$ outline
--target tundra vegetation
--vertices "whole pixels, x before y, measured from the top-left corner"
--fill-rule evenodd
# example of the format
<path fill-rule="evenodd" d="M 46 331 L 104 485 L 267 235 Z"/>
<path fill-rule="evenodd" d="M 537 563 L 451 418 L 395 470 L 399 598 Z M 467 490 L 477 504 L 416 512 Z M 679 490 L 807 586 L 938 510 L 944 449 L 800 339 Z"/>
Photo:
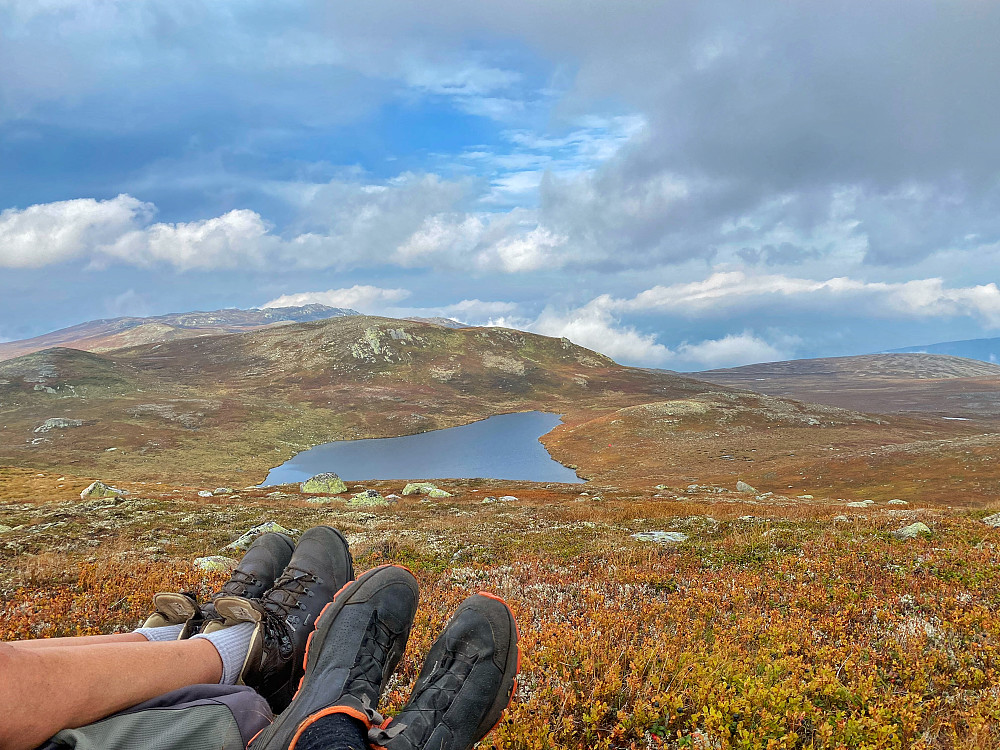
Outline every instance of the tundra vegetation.
<path fill-rule="evenodd" d="M 330 523 L 347 533 L 360 570 L 389 561 L 407 565 L 421 581 L 421 604 L 406 656 L 385 697 L 389 714 L 402 705 L 430 644 L 456 605 L 471 591 L 487 589 L 508 600 L 521 627 L 522 669 L 513 706 L 483 746 L 498 748 L 993 748 L 1000 742 L 1000 472 L 996 465 L 997 432 L 989 420 L 947 421 L 926 412 L 873 414 L 735 390 L 669 374 L 626 369 L 567 342 L 508 331 L 459 330 L 358 316 L 250 333 L 156 344 L 99 355 L 61 349 L 0 363 L 0 535 L 0 639 L 116 632 L 133 628 L 147 613 L 157 590 L 196 590 L 206 597 L 225 579 L 226 546 L 254 527 L 271 521 L 293 531 Z M 405 491 L 406 481 L 348 482 L 341 487 L 254 487 L 269 468 L 310 443 L 341 437 L 382 437 L 468 421 L 491 413 L 540 407 L 565 413 L 565 423 L 544 438 L 553 456 L 591 480 L 583 485 L 431 478 L 439 492 Z M 80 497 L 98 479 L 115 490 Z"/>

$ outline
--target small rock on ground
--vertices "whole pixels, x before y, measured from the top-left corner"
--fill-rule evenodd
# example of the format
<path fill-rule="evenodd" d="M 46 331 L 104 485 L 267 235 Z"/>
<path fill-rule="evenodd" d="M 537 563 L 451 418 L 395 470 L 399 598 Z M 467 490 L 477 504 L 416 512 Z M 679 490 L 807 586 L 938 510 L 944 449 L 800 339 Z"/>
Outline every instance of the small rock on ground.
<path fill-rule="evenodd" d="M 757 494 L 760 492 L 751 485 L 743 480 L 739 480 L 736 484 L 736 490 L 737 492 Z"/>
<path fill-rule="evenodd" d="M 923 533 L 931 534 L 931 529 L 921 522 L 917 522 L 891 533 L 898 539 L 905 540 L 915 538 Z"/>
<path fill-rule="evenodd" d="M 247 550 L 257 537 L 269 532 L 282 533 L 288 535 L 293 535 L 293 531 L 289 530 L 274 522 L 268 521 L 253 527 L 230 544 L 225 546 L 222 551 L 227 551 L 242 552 Z"/>
<path fill-rule="evenodd" d="M 203 557 L 196 558 L 193 562 L 193 567 L 198 570 L 213 572 L 231 572 L 238 565 L 238 561 L 232 558 L 218 555 Z"/>
<path fill-rule="evenodd" d="M 982 519 L 983 523 L 991 527 L 996 528 L 1000 528 L 1000 513 L 997 513 L 986 517 Z"/>
<path fill-rule="evenodd" d="M 639 541 L 644 541 L 664 544 L 679 543 L 684 541 L 689 537 L 685 534 L 680 532 L 666 531 L 654 531 L 650 532 L 640 532 L 632 534 L 631 537 Z"/>

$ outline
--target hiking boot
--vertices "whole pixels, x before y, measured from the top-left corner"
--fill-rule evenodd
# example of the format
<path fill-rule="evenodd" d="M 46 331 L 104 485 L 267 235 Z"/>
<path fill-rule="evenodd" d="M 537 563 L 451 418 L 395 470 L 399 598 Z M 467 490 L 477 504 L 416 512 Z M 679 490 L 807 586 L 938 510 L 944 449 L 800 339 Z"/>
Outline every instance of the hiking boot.
<path fill-rule="evenodd" d="M 288 563 L 294 548 L 294 542 L 284 534 L 271 532 L 262 535 L 255 540 L 233 572 L 230 578 L 213 598 L 226 595 L 244 596 L 248 598 L 258 598 L 273 585 L 275 580 Z M 169 625 L 184 624 L 177 640 L 186 639 L 199 632 L 213 632 L 233 623 L 226 623 L 217 613 L 212 603 L 198 604 L 196 596 L 190 592 L 160 592 L 153 596 L 155 611 L 147 618 L 142 627 L 159 627 Z"/>
<path fill-rule="evenodd" d="M 371 745 L 382 750 L 469 750 L 496 726 L 513 697 L 519 663 L 516 624 L 507 604 L 490 594 L 480 593 L 468 598 L 461 604 L 442 634 L 434 644 L 417 680 L 410 700 L 398 715 L 383 727 L 370 730 L 368 739 Z"/>
<path fill-rule="evenodd" d="M 227 621 L 217 613 L 214 604 L 215 599 L 224 596 L 234 596 L 249 599 L 258 599 L 273 586 L 290 561 L 295 547 L 294 541 L 286 535 L 275 532 L 268 532 L 255 539 L 227 583 L 212 597 L 213 601 L 201 606 L 204 624 L 199 631 L 207 634 L 236 623 Z"/>
<path fill-rule="evenodd" d="M 247 655 L 237 683 L 248 685 L 266 698 L 276 715 L 288 705 L 304 670 L 303 664 L 307 641 L 320 613 L 342 587 L 354 578 L 353 565 L 347 542 L 340 532 L 326 525 L 307 530 L 301 537 L 284 571 L 271 588 L 259 599 L 236 596 L 221 596 L 214 600 L 216 612 L 229 625 L 244 621 L 256 623 Z"/>
<path fill-rule="evenodd" d="M 369 729 L 384 721 L 375 708 L 389 678 L 403 655 L 418 603 L 418 585 L 412 574 L 404 568 L 387 565 L 369 571 L 343 589 L 323 612 L 309 642 L 305 658 L 305 672 L 299 688 L 288 708 L 252 742 L 252 750 L 287 750 L 293 747 L 302 733 L 318 719 L 340 712 L 359 720 Z"/>

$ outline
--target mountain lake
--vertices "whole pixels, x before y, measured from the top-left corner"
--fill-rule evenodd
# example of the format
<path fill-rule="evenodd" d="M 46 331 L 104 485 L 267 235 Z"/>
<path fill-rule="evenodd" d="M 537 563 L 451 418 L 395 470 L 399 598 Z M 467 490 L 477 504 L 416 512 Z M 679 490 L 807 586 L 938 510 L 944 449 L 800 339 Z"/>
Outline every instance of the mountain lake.
<path fill-rule="evenodd" d="M 581 483 L 575 472 L 552 459 L 538 438 L 562 422 L 558 414 L 534 411 L 496 415 L 470 424 L 400 437 L 338 441 L 322 444 L 302 452 L 270 471 L 262 486 L 297 483 L 323 472 L 335 472 L 346 481 L 383 479 L 488 478 L 545 482 Z"/>

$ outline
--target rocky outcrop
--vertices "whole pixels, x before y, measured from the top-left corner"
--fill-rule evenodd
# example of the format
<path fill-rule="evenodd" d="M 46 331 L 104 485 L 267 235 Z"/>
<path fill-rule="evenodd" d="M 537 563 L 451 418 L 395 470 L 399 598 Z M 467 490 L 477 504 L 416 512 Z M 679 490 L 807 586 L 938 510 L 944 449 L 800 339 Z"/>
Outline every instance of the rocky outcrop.
<path fill-rule="evenodd" d="M 310 494 L 320 494 L 333 495 L 345 493 L 349 490 L 343 481 L 336 473 L 330 472 L 326 472 L 315 475 L 300 485 L 300 492 Z"/>
<path fill-rule="evenodd" d="M 95 481 L 81 492 L 80 496 L 83 500 L 114 497 L 120 497 L 128 494 L 127 491 L 106 484 L 100 481 Z"/>
<path fill-rule="evenodd" d="M 758 490 L 754 487 L 748 483 L 740 479 L 736 484 L 736 492 L 758 494 Z"/>
<path fill-rule="evenodd" d="M 428 495 L 433 491 L 438 489 L 435 484 L 428 482 L 410 482 L 405 485 L 402 491 L 402 495 L 406 496 L 418 494 Z"/>
<path fill-rule="evenodd" d="M 347 504 L 349 508 L 361 508 L 382 507 L 390 505 L 391 501 L 388 500 L 375 490 L 366 490 L 353 495 Z"/>
<path fill-rule="evenodd" d="M 79 427 L 84 424 L 84 420 L 61 418 L 48 418 L 40 425 L 34 429 L 34 433 L 47 433 L 54 429 L 63 429 Z"/>

